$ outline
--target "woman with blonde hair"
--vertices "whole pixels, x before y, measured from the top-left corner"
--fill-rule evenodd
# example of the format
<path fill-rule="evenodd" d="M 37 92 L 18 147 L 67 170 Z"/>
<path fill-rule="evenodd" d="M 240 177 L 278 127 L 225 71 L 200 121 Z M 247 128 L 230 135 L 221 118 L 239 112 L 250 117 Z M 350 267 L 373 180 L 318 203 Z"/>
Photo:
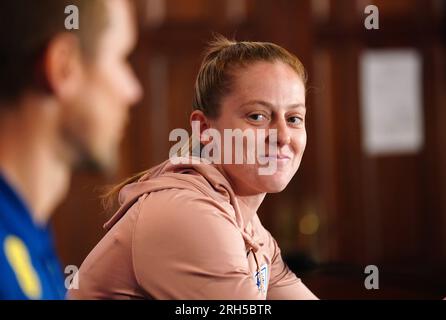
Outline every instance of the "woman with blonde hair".
<path fill-rule="evenodd" d="M 276 193 L 283 190 L 298 170 L 306 143 L 305 116 L 305 91 L 306 75 L 303 66 L 297 57 L 275 44 L 255 42 L 235 42 L 218 35 L 208 47 L 195 84 L 194 110 L 190 117 L 191 124 L 197 124 L 197 144 L 190 148 L 193 154 L 173 156 L 161 164 L 126 181 L 111 192 L 119 192 L 120 208 L 105 225 L 108 232 L 85 260 L 79 271 L 79 288 L 71 290 L 70 297 L 81 299 L 270 299 L 316 299 L 314 295 L 287 266 L 282 259 L 278 244 L 260 222 L 257 211 L 267 193 Z M 216 141 L 229 131 L 247 133 L 237 140 L 235 135 Z M 262 172 L 267 167 L 272 170 Z"/>

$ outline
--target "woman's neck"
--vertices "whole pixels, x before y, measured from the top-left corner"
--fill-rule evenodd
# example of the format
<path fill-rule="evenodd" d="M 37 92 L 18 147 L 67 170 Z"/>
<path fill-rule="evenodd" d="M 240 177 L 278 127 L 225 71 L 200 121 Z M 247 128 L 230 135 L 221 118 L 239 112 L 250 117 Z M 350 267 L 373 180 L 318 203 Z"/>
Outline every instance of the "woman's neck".
<path fill-rule="evenodd" d="M 237 196 L 239 200 L 240 199 L 243 202 L 250 208 L 256 212 L 258 212 L 257 211 L 264 199 L 266 195 L 266 193 L 262 193 L 260 194 L 244 196 Z"/>
<path fill-rule="evenodd" d="M 267 193 L 260 193 L 257 191 L 251 190 L 253 191 L 246 190 L 246 188 L 242 188 L 238 187 L 237 183 L 231 179 L 231 178 L 225 171 L 221 164 L 217 164 L 216 167 L 224 176 L 228 181 L 237 197 L 239 199 L 248 207 L 252 209 L 252 210 L 256 212 L 260 206 L 264 199 Z"/>

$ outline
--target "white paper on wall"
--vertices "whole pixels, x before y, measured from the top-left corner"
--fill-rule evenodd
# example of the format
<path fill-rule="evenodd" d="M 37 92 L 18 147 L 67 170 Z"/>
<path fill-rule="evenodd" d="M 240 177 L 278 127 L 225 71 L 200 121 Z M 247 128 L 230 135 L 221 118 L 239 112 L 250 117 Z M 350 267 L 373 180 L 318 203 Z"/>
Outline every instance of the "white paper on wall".
<path fill-rule="evenodd" d="M 406 50 L 367 50 L 360 56 L 361 100 L 362 130 L 362 143 L 364 152 L 369 155 L 375 156 L 379 155 L 406 154 L 418 153 L 423 146 L 424 135 L 423 130 L 422 79 L 422 60 L 420 55 L 416 50 L 408 49 Z"/>

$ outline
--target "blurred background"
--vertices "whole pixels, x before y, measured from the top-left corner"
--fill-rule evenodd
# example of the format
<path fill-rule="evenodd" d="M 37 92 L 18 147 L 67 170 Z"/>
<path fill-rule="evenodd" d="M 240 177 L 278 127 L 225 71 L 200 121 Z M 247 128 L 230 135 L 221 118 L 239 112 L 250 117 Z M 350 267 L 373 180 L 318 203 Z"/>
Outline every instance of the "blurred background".
<path fill-rule="evenodd" d="M 145 91 L 144 99 L 132 111 L 131 124 L 122 145 L 120 170 L 116 176 L 108 178 L 86 172 L 77 172 L 72 180 L 71 195 L 59 209 L 53 220 L 58 250 L 65 265 L 79 265 L 104 233 L 102 226 L 110 214 L 103 211 L 99 199 L 101 188 L 167 159 L 170 146 L 168 135 L 173 128 L 189 128 L 188 117 L 191 110 L 193 86 L 205 45 L 214 31 L 241 40 L 271 41 L 285 47 L 301 59 L 309 74 L 307 105 L 307 149 L 300 169 L 286 190 L 280 194 L 268 195 L 259 212 L 263 224 L 276 238 L 289 265 L 315 294 L 324 299 L 440 299 L 446 295 L 446 134 L 446 0 L 169 0 L 138 0 L 139 44 L 131 60 Z M 366 265 L 376 265 L 379 270 L 379 290 L 367 290 L 364 285 Z M 368 30 L 364 25 L 367 5 L 375 5 L 379 10 L 379 29 Z"/>

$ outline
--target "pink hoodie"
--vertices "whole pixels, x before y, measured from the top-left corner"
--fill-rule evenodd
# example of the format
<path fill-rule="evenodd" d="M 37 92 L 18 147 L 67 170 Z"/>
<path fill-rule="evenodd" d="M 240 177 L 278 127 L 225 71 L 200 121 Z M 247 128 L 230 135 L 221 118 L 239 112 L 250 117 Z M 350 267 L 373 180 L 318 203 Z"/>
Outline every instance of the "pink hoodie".
<path fill-rule="evenodd" d="M 316 298 L 284 263 L 278 245 L 271 235 L 262 225 L 255 211 L 246 206 L 234 193 L 227 179 L 215 166 L 203 163 L 173 165 L 169 160 L 152 169 L 136 183 L 129 184 L 122 189 L 119 196 L 121 207 L 104 226 L 109 231 L 83 262 L 79 272 L 79 288 L 69 291 L 69 297 L 76 299 L 288 299 L 312 299 Z"/>

